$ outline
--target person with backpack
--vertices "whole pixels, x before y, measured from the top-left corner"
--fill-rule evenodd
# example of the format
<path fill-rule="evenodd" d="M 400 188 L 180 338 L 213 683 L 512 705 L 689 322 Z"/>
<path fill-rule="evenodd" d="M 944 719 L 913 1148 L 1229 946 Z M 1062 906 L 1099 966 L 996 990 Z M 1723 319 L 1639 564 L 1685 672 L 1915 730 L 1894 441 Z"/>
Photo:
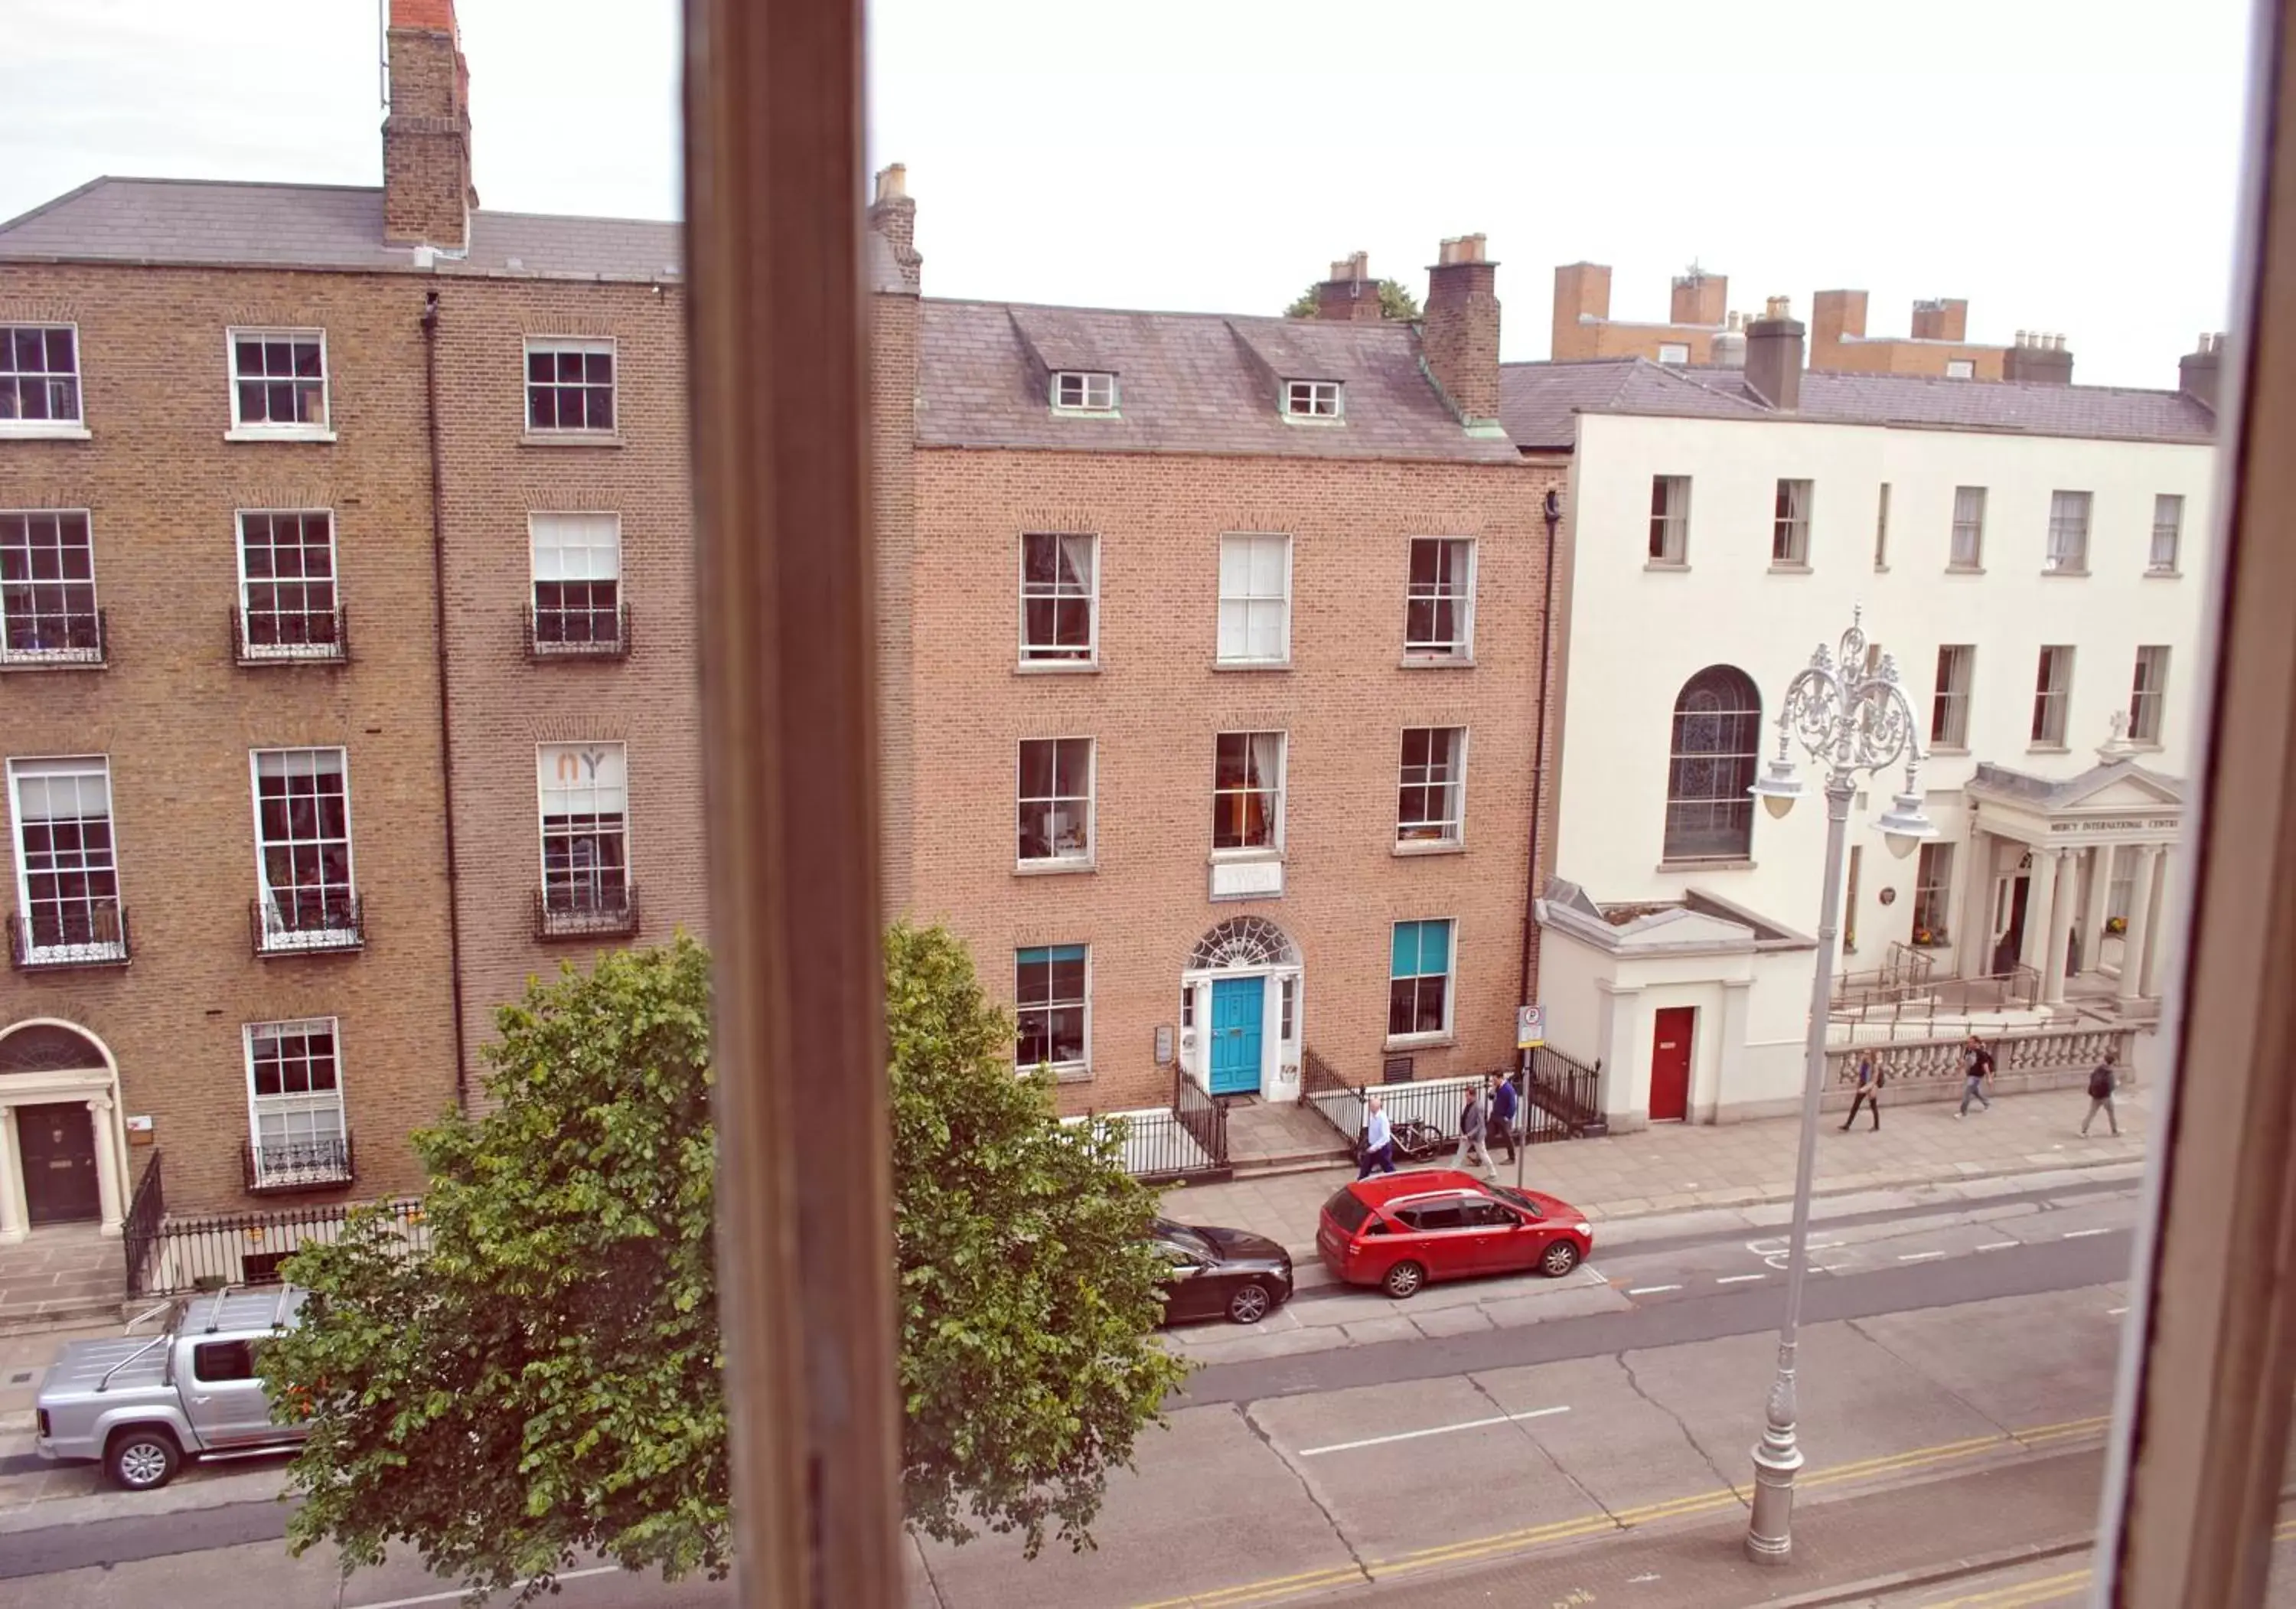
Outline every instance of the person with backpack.
<path fill-rule="evenodd" d="M 1975 1100 L 1985 1109 L 1989 1111 L 1991 1102 L 1983 1087 L 1994 1071 L 1995 1058 L 1976 1033 L 1970 1034 L 1964 1055 L 1965 1085 L 1956 1119 L 1965 1117 L 1972 1101 Z"/>
<path fill-rule="evenodd" d="M 1868 1108 L 1871 1112 L 1873 1131 L 1878 1131 L 1879 1122 L 1878 1091 L 1887 1076 L 1869 1050 L 1860 1053 L 1856 1070 L 1856 1088 L 1851 1109 L 1841 1128 L 1846 1133 L 1853 1124 L 1861 1104 Z"/>
<path fill-rule="evenodd" d="M 1460 1139 L 1453 1166 L 1464 1170 L 1471 1152 L 1487 1173 L 1495 1178 L 1497 1170 L 1485 1145 L 1488 1108 L 1484 1084 L 1471 1087 L 1460 1117 Z"/>
<path fill-rule="evenodd" d="M 2108 1048 L 2101 1063 L 2093 1070 L 2089 1077 L 2087 1088 L 2090 1104 L 2079 1131 L 2085 1137 L 2100 1109 L 2107 1116 L 2112 1135 L 2118 1138 L 2119 1131 L 2114 1096 L 2117 1081 L 2117 1050 Z"/>
<path fill-rule="evenodd" d="M 1507 1162 L 1513 1163 L 1517 1159 L 1516 1120 L 1519 1100 L 1513 1080 L 1510 1077 L 1501 1079 L 1491 1096 L 1490 1115 L 1496 1137 L 1505 1146 Z"/>

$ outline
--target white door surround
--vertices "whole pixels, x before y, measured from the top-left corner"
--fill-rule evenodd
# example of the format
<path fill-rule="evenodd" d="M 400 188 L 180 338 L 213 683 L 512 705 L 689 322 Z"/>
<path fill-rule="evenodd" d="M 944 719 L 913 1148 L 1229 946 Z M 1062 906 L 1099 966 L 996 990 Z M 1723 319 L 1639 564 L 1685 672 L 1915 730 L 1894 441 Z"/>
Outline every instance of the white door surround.
<path fill-rule="evenodd" d="M 1184 1074 L 1201 1088 L 1210 1088 L 1212 986 L 1217 980 L 1259 977 L 1269 980 L 1263 994 L 1260 1096 L 1267 1101 L 1296 1101 L 1301 1094 L 1300 1065 L 1304 1041 L 1304 966 L 1297 948 L 1278 924 L 1262 916 L 1239 916 L 1219 923 L 1200 938 L 1182 973 L 1184 1012 L 1177 1054 Z"/>
<path fill-rule="evenodd" d="M 86 1027 L 60 1018 L 23 1018 L 0 1029 L 0 1245 L 23 1242 L 29 1232 L 23 1167 L 14 1112 L 16 1107 L 80 1101 L 90 1112 L 100 1196 L 100 1233 L 109 1238 L 121 1235 L 127 1160 L 117 1065 L 107 1046 Z"/>

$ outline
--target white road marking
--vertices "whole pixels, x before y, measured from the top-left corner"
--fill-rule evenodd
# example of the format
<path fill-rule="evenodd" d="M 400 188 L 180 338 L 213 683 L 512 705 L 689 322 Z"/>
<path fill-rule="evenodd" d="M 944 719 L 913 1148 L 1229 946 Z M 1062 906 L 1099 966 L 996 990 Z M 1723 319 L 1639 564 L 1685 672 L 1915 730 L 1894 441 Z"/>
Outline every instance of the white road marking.
<path fill-rule="evenodd" d="M 2108 1228 L 2093 1227 L 2078 1230 L 2063 1232 L 2062 1238 L 2078 1238 L 2099 1235 L 2111 1232 Z"/>
<path fill-rule="evenodd" d="M 1629 1288 L 1626 1293 L 1629 1296 L 1677 1291 L 1684 1288 L 1678 1284 L 1667 1285 Z"/>
<path fill-rule="evenodd" d="M 1744 1275 L 1718 1277 L 1717 1283 L 1725 1285 L 1760 1280 L 1766 1277 L 1760 1274 L 1748 1274 Z"/>
<path fill-rule="evenodd" d="M 1298 1456 L 1304 1457 L 1367 1448 L 1474 1428 L 1480 1428 L 1567 1413 L 1570 1409 L 1565 1405 L 1400 1433 L 1301 1450 Z M 368 1609 L 396 1609 L 391 1605 L 373 1605 Z"/>
<path fill-rule="evenodd" d="M 2125 1315 L 2128 1309 L 2124 1306 L 2107 1309 L 2107 1316 L 2119 1316 Z"/>
<path fill-rule="evenodd" d="M 1846 1263 L 1828 1264 L 1814 1264 L 1810 1265 L 1810 1271 L 1816 1272 L 1833 1272 L 1849 1266 Z"/>
<path fill-rule="evenodd" d="M 448 1591 L 355 1605 L 351 1609 L 410 1609 L 414 1606 L 462 1600 L 466 1595 L 463 1590 Z M 562 1582 L 614 1573 L 623 1573 L 619 1565 L 607 1565 L 559 1572 L 554 1579 Z"/>
<path fill-rule="evenodd" d="M 2014 1248 L 2021 1244 L 2012 1239 L 1979 1245 L 1976 1249 L 1980 1252 Z"/>
<path fill-rule="evenodd" d="M 1903 1261 L 1923 1261 L 1941 1259 L 1948 1254 L 1941 1251 L 1931 1251 L 1913 1253 L 1898 1254 L 1898 1260 Z"/>

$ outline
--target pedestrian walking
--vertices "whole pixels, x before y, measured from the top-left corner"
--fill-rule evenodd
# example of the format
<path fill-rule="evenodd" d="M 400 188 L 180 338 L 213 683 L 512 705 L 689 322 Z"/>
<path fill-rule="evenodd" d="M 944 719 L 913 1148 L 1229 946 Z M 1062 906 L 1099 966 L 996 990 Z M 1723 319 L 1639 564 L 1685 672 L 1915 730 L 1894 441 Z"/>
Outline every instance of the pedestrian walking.
<path fill-rule="evenodd" d="M 1484 1085 L 1471 1086 L 1460 1119 L 1460 1139 L 1453 1166 L 1464 1169 L 1471 1151 L 1487 1173 L 1496 1178 L 1496 1168 L 1485 1145 L 1485 1136 L 1488 1110 Z"/>
<path fill-rule="evenodd" d="M 2117 1085 L 2117 1051 L 2108 1048 L 2100 1064 L 2090 1074 L 2087 1088 L 2090 1102 L 2087 1115 L 2080 1126 L 2080 1132 L 2085 1137 L 2100 1109 L 2107 1116 L 2112 1134 L 2116 1137 L 2120 1135 L 2113 1094 Z"/>
<path fill-rule="evenodd" d="M 1873 1131 L 1878 1131 L 1879 1122 L 1878 1093 L 1886 1075 L 1869 1050 L 1860 1054 L 1856 1071 L 1856 1086 L 1852 1106 L 1841 1129 L 1846 1133 L 1853 1124 L 1862 1104 L 1870 1111 Z"/>
<path fill-rule="evenodd" d="M 1496 1137 L 1505 1144 L 1507 1162 L 1513 1164 L 1517 1159 L 1516 1121 L 1519 1107 L 1519 1098 L 1513 1077 L 1499 1080 L 1492 1096 L 1490 1110 Z"/>
<path fill-rule="evenodd" d="M 1971 1033 L 1964 1054 L 1965 1085 L 1956 1118 L 1966 1117 L 1972 1101 L 1975 1099 L 1985 1110 L 1989 1110 L 1991 1102 L 1983 1086 L 1994 1071 L 1994 1056 L 1977 1034 Z"/>
<path fill-rule="evenodd" d="M 1367 1097 L 1359 1163 L 1358 1180 L 1367 1178 L 1375 1170 L 1395 1173 L 1394 1146 L 1390 1121 L 1383 1111 L 1381 1097 L 1374 1093 Z"/>

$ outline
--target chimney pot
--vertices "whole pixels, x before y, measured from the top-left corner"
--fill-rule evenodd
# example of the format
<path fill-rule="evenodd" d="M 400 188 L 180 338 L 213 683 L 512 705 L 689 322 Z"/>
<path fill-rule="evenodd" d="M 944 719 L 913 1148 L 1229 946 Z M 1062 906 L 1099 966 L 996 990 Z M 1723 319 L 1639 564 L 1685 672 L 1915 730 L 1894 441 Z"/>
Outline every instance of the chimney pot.
<path fill-rule="evenodd" d="M 906 165 L 898 162 L 888 165 L 875 175 L 875 200 L 879 204 L 906 198 Z"/>
<path fill-rule="evenodd" d="M 2218 404 L 2223 336 L 2219 333 L 2202 333 L 2194 351 L 2180 358 L 2178 367 L 2178 390 L 2215 413 Z"/>
<path fill-rule="evenodd" d="M 1767 298 L 1765 320 L 1783 320 L 1791 318 L 1790 298 L 1780 296 Z"/>

